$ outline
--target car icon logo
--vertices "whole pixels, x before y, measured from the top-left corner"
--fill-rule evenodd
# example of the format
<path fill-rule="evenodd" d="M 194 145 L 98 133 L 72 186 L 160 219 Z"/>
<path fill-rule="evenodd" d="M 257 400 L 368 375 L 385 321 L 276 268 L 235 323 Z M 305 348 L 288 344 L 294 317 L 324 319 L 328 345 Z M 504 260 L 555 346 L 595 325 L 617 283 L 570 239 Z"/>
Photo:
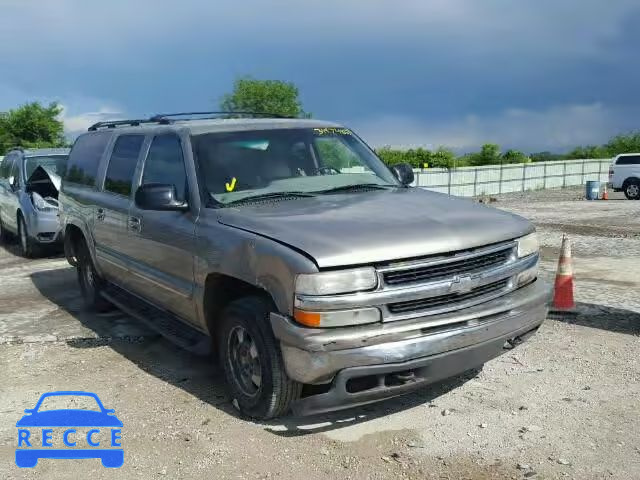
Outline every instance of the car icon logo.
<path fill-rule="evenodd" d="M 106 409 L 96 394 L 82 391 L 56 391 L 43 394 L 33 409 L 25 409 L 25 415 L 15 424 L 18 428 L 18 445 L 16 449 L 15 462 L 19 468 L 34 468 L 40 458 L 59 459 L 72 459 L 99 458 L 105 468 L 120 468 L 124 462 L 124 453 L 121 443 L 121 432 L 122 422 L 116 417 L 114 409 Z M 95 409 L 77 408 L 57 409 L 43 409 L 43 403 L 61 397 L 90 402 Z M 62 430 L 61 438 L 54 438 L 54 429 Z M 78 429 L 88 429 L 85 435 Z"/>

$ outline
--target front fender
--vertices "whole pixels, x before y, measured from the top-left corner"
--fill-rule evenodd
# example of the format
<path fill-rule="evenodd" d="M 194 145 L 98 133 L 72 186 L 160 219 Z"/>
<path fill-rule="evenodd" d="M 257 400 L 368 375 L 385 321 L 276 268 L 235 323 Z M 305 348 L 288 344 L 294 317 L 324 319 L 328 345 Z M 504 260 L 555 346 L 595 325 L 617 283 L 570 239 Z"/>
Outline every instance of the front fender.
<path fill-rule="evenodd" d="M 203 305 L 204 295 L 204 287 L 207 276 L 212 273 L 224 274 L 243 281 L 268 292 L 280 313 L 288 315 L 293 315 L 293 306 L 295 279 L 298 273 L 312 273 L 318 271 L 318 267 L 310 258 L 286 245 L 260 235 L 224 225 L 204 222 L 197 227 L 195 273 L 197 302 L 200 318 L 204 319 Z"/>

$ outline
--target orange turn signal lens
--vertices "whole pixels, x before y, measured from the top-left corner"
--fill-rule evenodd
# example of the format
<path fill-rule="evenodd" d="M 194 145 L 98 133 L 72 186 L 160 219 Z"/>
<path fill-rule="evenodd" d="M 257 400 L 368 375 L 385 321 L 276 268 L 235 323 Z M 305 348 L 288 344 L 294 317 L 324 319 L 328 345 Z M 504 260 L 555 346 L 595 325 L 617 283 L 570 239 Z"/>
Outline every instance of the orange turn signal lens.
<path fill-rule="evenodd" d="M 294 311 L 294 317 L 297 322 L 306 326 L 313 327 L 319 327 L 321 322 L 321 317 L 320 313 L 309 312 L 295 308 Z"/>

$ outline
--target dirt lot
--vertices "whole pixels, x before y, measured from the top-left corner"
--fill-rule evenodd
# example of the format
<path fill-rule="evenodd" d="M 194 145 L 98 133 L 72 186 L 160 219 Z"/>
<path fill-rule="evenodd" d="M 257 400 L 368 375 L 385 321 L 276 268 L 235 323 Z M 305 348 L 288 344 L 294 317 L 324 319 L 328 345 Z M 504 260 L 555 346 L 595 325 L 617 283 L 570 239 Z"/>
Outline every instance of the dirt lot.
<path fill-rule="evenodd" d="M 92 315 L 81 312 L 74 272 L 60 257 L 25 261 L 16 256 L 14 247 L 0 248 L 0 446 L 0 478 L 204 478 L 364 478 L 509 479 L 532 478 L 640 478 L 640 201 L 588 202 L 580 200 L 580 190 L 567 190 L 501 197 L 492 205 L 527 216 L 538 225 L 543 247 L 543 275 L 552 279 L 563 231 L 572 238 L 579 308 L 576 317 L 551 317 L 531 341 L 487 364 L 482 372 L 455 379 L 400 399 L 342 413 L 307 419 L 290 418 L 260 424 L 237 418 L 227 398 L 221 375 L 209 359 L 198 358 L 177 349 L 124 314 Z M 108 408 L 114 408 L 123 423 L 124 467 L 116 471 L 103 468 L 98 460 L 41 460 L 35 469 L 21 470 L 14 463 L 17 434 L 15 424 L 25 408 L 32 408 L 40 393 L 53 390 L 84 390 L 96 392 Z"/>

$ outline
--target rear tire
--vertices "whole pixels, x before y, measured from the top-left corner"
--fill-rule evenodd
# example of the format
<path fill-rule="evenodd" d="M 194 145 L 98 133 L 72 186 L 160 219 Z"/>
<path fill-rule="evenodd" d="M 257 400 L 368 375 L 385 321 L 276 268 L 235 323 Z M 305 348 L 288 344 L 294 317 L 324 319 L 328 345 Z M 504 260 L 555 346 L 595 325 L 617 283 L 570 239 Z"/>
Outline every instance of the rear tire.
<path fill-rule="evenodd" d="M 219 350 L 225 375 L 233 405 L 243 414 L 255 419 L 264 420 L 280 416 L 288 412 L 292 402 L 301 396 L 302 384 L 290 379 L 286 373 L 280 349 L 271 329 L 269 315 L 273 308 L 271 302 L 259 296 L 250 296 L 233 301 L 222 312 L 222 324 L 219 339 Z"/>
<path fill-rule="evenodd" d="M 640 180 L 636 179 L 630 179 L 626 181 L 623 187 L 624 193 L 627 199 L 632 200 L 640 200 Z"/>
<path fill-rule="evenodd" d="M 18 238 L 20 250 L 21 255 L 26 258 L 32 258 L 36 257 L 39 252 L 38 247 L 34 241 L 29 235 L 28 229 L 26 223 L 22 214 L 18 213 L 17 221 L 18 227 Z"/>
<path fill-rule="evenodd" d="M 104 312 L 110 310 L 113 306 L 101 295 L 106 283 L 97 273 L 87 246 L 83 239 L 78 242 L 76 255 L 77 261 L 77 270 L 78 280 L 82 294 L 84 305 L 87 310 L 99 312 Z"/>

